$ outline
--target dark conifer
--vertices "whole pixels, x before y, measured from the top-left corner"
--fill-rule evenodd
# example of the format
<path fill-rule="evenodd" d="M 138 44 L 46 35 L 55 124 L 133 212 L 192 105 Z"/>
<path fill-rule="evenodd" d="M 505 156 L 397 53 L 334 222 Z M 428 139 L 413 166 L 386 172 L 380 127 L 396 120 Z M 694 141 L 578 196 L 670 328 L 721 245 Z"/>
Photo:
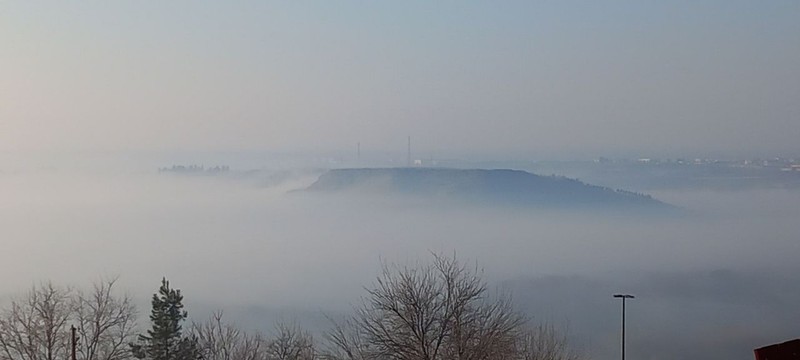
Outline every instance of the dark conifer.
<path fill-rule="evenodd" d="M 158 293 L 154 294 L 151 302 L 152 306 L 150 318 L 151 326 L 146 335 L 139 335 L 139 344 L 131 344 L 131 349 L 135 357 L 139 359 L 158 360 L 193 360 L 200 359 L 196 344 L 196 339 L 184 337 L 182 335 L 182 323 L 188 315 L 182 303 L 183 297 L 179 289 L 171 289 L 167 280 L 163 278 Z"/>

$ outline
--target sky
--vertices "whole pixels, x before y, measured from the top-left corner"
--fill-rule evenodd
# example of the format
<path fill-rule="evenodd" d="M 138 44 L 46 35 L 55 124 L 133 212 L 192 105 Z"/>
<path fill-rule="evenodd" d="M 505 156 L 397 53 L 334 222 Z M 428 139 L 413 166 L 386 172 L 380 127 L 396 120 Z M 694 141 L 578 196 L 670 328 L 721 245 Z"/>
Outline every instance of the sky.
<path fill-rule="evenodd" d="M 43 152 L 244 151 L 321 153 L 352 150 L 359 142 L 363 152 L 405 152 L 406 136 L 413 136 L 415 151 L 434 157 L 481 154 L 497 157 L 593 157 L 599 154 L 690 155 L 712 153 L 745 154 L 796 154 L 800 120 L 800 3 L 793 1 L 607 1 L 402 2 L 318 1 L 267 2 L 263 1 L 79 2 L 42 1 L 0 3 L 0 150 L 9 153 Z"/>

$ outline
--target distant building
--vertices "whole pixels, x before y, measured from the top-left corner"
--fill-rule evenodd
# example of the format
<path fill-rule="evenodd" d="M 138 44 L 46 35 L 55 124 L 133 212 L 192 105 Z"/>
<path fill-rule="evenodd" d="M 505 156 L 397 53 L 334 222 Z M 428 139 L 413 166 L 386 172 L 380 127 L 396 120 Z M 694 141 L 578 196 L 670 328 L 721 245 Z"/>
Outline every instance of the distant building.
<path fill-rule="evenodd" d="M 800 339 L 796 339 L 781 343 L 758 348 L 754 350 L 755 360 L 800 360 Z"/>

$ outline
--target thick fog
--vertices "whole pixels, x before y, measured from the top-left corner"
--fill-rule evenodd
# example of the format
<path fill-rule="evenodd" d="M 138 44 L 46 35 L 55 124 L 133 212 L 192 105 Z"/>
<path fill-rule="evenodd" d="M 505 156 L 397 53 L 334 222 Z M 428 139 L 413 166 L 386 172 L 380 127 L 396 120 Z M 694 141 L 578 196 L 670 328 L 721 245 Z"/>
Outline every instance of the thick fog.
<path fill-rule="evenodd" d="M 513 291 L 516 304 L 535 319 L 568 327 L 573 341 L 585 354 L 597 359 L 617 358 L 619 349 L 620 303 L 610 295 L 626 291 L 638 296 L 628 304 L 629 355 L 638 358 L 749 358 L 753 348 L 797 336 L 800 295 L 796 215 L 800 209 L 800 192 L 788 190 L 687 191 L 654 191 L 653 196 L 684 209 L 684 215 L 657 217 L 583 211 L 569 212 L 458 205 L 389 196 L 296 192 L 314 181 L 319 171 L 235 173 L 223 176 L 186 176 L 154 172 L 104 172 L 43 170 L 0 173 L 0 268 L 3 299 L 23 292 L 42 279 L 82 286 L 101 276 L 120 276 L 120 286 L 135 296 L 144 312 L 163 275 L 184 292 L 190 316 L 198 320 L 219 308 L 245 327 L 269 329 L 275 319 L 294 319 L 318 332 L 325 329 L 324 315 L 348 311 L 379 272 L 381 262 L 415 263 L 430 260 L 430 253 L 456 253 L 462 260 L 478 262 L 492 286 Z"/>

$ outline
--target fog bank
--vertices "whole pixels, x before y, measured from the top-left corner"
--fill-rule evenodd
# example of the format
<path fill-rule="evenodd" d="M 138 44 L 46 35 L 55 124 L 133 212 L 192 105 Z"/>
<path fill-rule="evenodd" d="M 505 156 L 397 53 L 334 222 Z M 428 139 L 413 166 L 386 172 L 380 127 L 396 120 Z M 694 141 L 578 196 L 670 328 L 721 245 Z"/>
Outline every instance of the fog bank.
<path fill-rule="evenodd" d="M 4 249 L 0 256 L 4 298 L 23 291 L 36 281 L 51 280 L 66 284 L 85 284 L 102 275 L 121 275 L 121 285 L 136 296 L 144 310 L 162 275 L 185 293 L 190 314 L 199 319 L 218 307 L 248 327 L 270 328 L 275 317 L 295 318 L 313 326 L 323 325 L 322 314 L 347 311 L 378 273 L 381 261 L 411 263 L 428 260 L 430 252 L 455 253 L 462 259 L 479 262 L 491 284 L 513 289 L 519 306 L 538 319 L 569 323 L 576 342 L 597 359 L 616 357 L 619 305 L 610 294 L 624 290 L 640 296 L 630 305 L 630 356 L 653 358 L 724 347 L 730 356 L 751 356 L 737 351 L 794 336 L 791 327 L 774 325 L 800 316 L 793 305 L 800 301 L 800 292 L 790 290 L 797 281 L 798 230 L 794 219 L 800 207 L 800 193 L 786 190 L 655 192 L 657 198 L 689 210 L 691 215 L 665 218 L 582 212 L 506 209 L 501 207 L 459 206 L 389 196 L 321 195 L 290 191 L 310 185 L 315 176 L 305 173 L 271 183 L 258 176 L 185 176 L 155 173 L 121 174 L 46 172 L 0 174 L 0 240 Z M 724 353 L 709 351 L 707 359 Z"/>

